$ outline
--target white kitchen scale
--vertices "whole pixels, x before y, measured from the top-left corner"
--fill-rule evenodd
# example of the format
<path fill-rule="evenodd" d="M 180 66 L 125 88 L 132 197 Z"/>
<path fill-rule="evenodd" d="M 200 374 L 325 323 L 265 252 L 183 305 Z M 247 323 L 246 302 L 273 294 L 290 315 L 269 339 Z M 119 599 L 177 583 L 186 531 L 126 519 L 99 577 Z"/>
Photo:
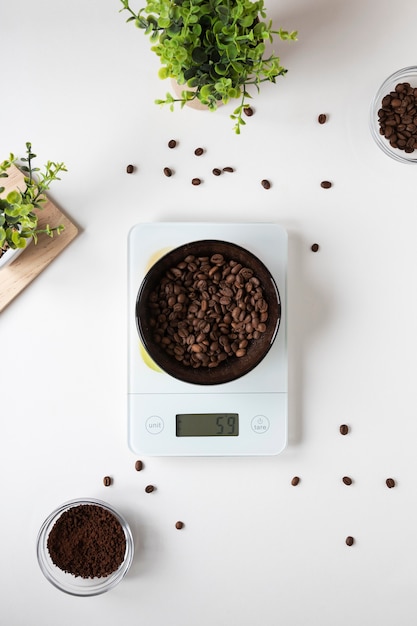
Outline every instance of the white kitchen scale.
<path fill-rule="evenodd" d="M 145 223 L 134 226 L 129 233 L 128 250 L 128 440 L 130 449 L 136 454 L 159 456 L 209 456 L 276 455 L 285 448 L 287 440 L 288 406 L 286 315 L 287 246 L 287 232 L 277 224 L 267 223 Z M 236 380 L 219 385 L 198 385 L 181 381 L 163 372 L 150 360 L 141 344 L 136 326 L 135 309 L 139 288 L 148 269 L 166 252 L 183 244 L 204 239 L 228 241 L 246 248 L 263 262 L 275 279 L 281 299 L 281 321 L 276 339 L 264 359 L 250 372 Z"/>

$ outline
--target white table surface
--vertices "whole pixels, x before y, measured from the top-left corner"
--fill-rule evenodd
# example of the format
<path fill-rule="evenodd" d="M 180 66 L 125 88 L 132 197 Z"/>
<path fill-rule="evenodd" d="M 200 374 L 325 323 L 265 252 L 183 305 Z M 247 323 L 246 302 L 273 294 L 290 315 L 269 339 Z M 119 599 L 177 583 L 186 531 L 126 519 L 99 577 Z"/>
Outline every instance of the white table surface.
<path fill-rule="evenodd" d="M 145 624 L 149 626 L 277 626 L 415 625 L 416 599 L 415 563 L 417 415 L 415 397 L 417 303 L 415 281 L 417 262 L 416 167 L 391 161 L 374 144 L 368 128 L 368 106 L 379 85 L 391 72 L 416 62 L 417 4 L 412 0 L 286 0 L 265 2 L 277 26 L 299 30 L 299 42 L 278 45 L 288 76 L 267 87 L 253 103 L 256 111 L 239 138 L 232 132 L 231 104 L 214 114 L 189 109 L 172 113 L 152 103 L 168 89 L 157 77 L 158 64 L 143 33 L 126 24 L 117 0 L 8 1 L 0 5 L 1 92 L 0 137 L 2 159 L 31 141 L 41 164 L 48 158 L 65 161 L 69 171 L 51 190 L 51 197 L 80 227 L 80 236 L 1 314 L 0 339 L 2 358 L 0 459 L 2 500 L 1 515 L 0 623 L 9 626 Z M 143 458 L 143 472 L 134 471 L 135 456 L 127 447 L 127 233 L 136 222 L 179 221 L 275 221 L 289 232 L 288 312 L 290 439 L 287 449 L 275 458 Z M 133 566 L 123 582 L 106 595 L 83 599 L 60 593 L 41 575 L 34 550 L 38 528 L 50 511 L 65 501 L 85 495 L 106 500 L 127 516 L 137 544 Z M 237 171 L 216 179 L 210 174 L 212 167 L 230 165 Z M 165 165 L 176 171 L 171 179 L 161 174 Z M 341 422 L 351 427 L 345 438 L 338 432 Z M 329 115 L 326 125 L 316 123 L 319 112 Z M 194 175 L 204 179 L 200 188 L 189 184 Z M 113 476 L 113 486 L 103 487 L 103 475 Z M 197 160 L 192 151 L 203 146 L 206 154 Z M 349 488 L 340 481 L 344 474 L 354 478 Z M 273 183 L 267 192 L 259 183 L 264 177 Z M 179 140 L 176 150 L 166 148 L 171 137 Z M 324 178 L 334 183 L 328 191 L 319 186 Z M 138 167 L 134 175 L 125 174 L 129 162 Z M 385 487 L 386 477 L 395 478 L 395 489 Z M 143 490 L 149 482 L 158 487 L 151 495 Z M 344 544 L 347 534 L 356 538 L 352 548 Z M 293 475 L 302 477 L 297 488 L 290 485 Z M 318 254 L 309 249 L 314 241 L 321 245 Z M 174 528 L 178 519 L 186 524 L 181 532 Z"/>

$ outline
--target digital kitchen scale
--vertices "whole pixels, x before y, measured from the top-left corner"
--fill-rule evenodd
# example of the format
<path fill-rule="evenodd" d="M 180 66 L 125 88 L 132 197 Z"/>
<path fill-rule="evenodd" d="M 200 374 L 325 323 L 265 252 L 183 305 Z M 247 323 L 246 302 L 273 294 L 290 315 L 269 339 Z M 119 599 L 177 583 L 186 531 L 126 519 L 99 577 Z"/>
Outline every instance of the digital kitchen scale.
<path fill-rule="evenodd" d="M 288 248 L 286 231 L 277 224 L 267 223 L 145 223 L 134 226 L 129 233 L 128 255 L 128 440 L 130 449 L 137 454 L 159 456 L 213 456 L 272 455 L 280 453 L 286 447 L 287 437 L 288 407 L 286 316 L 286 289 Z M 246 248 L 262 261 L 275 279 L 281 299 L 281 320 L 277 336 L 267 355 L 252 371 L 234 381 L 213 385 L 198 385 L 181 381 L 163 372 L 152 362 L 141 344 L 136 326 L 135 309 L 139 288 L 148 270 L 164 253 L 183 244 L 204 239 L 228 241 Z"/>

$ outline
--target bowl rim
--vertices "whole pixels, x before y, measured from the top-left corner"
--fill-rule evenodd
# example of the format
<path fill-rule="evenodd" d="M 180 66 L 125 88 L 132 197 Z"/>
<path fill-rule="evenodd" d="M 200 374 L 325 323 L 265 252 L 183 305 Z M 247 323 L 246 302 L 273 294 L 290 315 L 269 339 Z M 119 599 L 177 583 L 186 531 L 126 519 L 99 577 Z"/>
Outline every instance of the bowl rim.
<path fill-rule="evenodd" d="M 210 238 L 190 241 L 177 246 L 163 255 L 149 267 L 140 285 L 135 302 L 135 320 L 139 339 L 149 356 L 163 372 L 182 382 L 203 386 L 208 386 L 222 384 L 236 380 L 252 371 L 265 357 L 274 343 L 278 333 L 282 316 L 281 306 L 282 302 L 277 284 L 271 272 L 262 260 L 255 254 L 241 245 L 221 239 Z M 206 246 L 215 244 L 230 247 L 235 250 L 246 255 L 251 260 L 260 266 L 270 282 L 278 310 L 278 315 L 268 345 L 257 360 L 237 374 L 223 375 L 221 381 L 219 372 L 222 372 L 221 366 L 207 371 L 207 381 L 193 380 L 196 370 L 190 367 L 184 367 L 180 376 L 178 370 L 168 357 L 161 362 L 154 354 L 147 340 L 143 322 L 138 310 L 143 294 L 153 273 L 161 267 L 171 255 L 176 255 L 183 251 L 185 256 L 193 253 L 188 250 L 196 246 Z"/>
<path fill-rule="evenodd" d="M 38 563 L 45 578 L 56 588 L 70 595 L 83 597 L 99 595 L 108 591 L 120 583 L 130 569 L 134 555 L 134 541 L 130 526 L 125 517 L 109 503 L 97 498 L 82 497 L 67 501 L 56 508 L 46 517 L 38 532 L 36 543 L 36 551 Z M 46 543 L 50 532 L 54 524 L 65 511 L 75 506 L 88 504 L 100 506 L 113 514 L 122 527 L 126 540 L 125 557 L 119 568 L 105 577 L 90 579 L 82 579 L 64 571 L 54 564 L 49 554 Z M 55 572 L 62 576 L 68 575 L 68 584 L 63 583 L 55 576 Z M 83 587 L 70 582 L 78 580 L 84 582 Z"/>
<path fill-rule="evenodd" d="M 388 141 L 379 133 L 379 126 L 377 118 L 377 113 L 381 106 L 382 98 L 393 89 L 389 89 L 389 85 L 401 79 L 411 75 L 415 75 L 417 83 L 417 65 L 410 65 L 402 68 L 394 72 L 383 81 L 372 99 L 369 111 L 369 123 L 372 136 L 378 147 L 386 154 L 398 162 L 412 164 L 417 162 L 417 149 L 408 156 L 405 152 L 392 148 Z"/>

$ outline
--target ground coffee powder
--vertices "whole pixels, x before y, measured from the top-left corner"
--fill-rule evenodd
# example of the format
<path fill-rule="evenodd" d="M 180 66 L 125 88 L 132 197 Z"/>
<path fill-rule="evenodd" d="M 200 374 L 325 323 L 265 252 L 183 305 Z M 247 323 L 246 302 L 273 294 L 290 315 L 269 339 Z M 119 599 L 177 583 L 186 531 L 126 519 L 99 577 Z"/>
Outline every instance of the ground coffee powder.
<path fill-rule="evenodd" d="M 77 577 L 86 578 L 99 578 L 106 577 L 119 568 L 124 561 L 126 548 L 126 538 L 121 524 L 111 512 L 98 505 L 84 504 L 71 507 L 60 516 L 52 528 L 47 540 L 47 547 L 53 563 L 62 570 Z"/>

